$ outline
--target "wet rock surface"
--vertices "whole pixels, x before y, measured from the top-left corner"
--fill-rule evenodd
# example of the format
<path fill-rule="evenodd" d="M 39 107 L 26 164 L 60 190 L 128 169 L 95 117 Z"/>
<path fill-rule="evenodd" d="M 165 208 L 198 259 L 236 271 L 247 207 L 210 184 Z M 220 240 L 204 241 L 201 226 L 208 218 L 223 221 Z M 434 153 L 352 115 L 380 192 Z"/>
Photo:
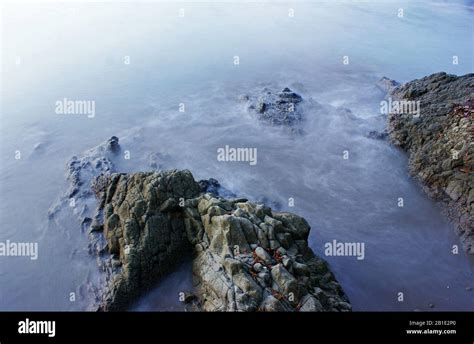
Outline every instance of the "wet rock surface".
<path fill-rule="evenodd" d="M 97 262 L 101 270 L 105 271 L 112 263 L 107 254 L 107 243 L 102 232 L 102 213 L 96 212 L 97 204 L 96 196 L 98 191 L 107 182 L 107 178 L 116 170 L 115 163 L 121 151 L 118 138 L 114 136 L 77 156 L 73 156 L 66 164 L 66 178 L 69 183 L 68 189 L 52 205 L 48 211 L 49 220 L 53 221 L 61 228 L 67 231 L 71 228 L 61 225 L 68 222 L 72 214 L 79 221 L 82 231 L 87 234 L 89 241 L 89 253 L 97 257 Z M 98 303 L 104 281 L 93 281 L 89 279 L 81 287 L 82 292 L 94 300 L 94 303 Z M 93 310 L 98 307 L 93 303 L 88 309 Z"/>
<path fill-rule="evenodd" d="M 96 219 L 98 223 L 96 230 L 102 234 L 106 240 L 105 269 L 107 282 L 102 289 L 98 308 L 105 311 L 124 310 L 135 300 L 153 287 L 160 278 L 169 273 L 186 257 L 193 257 L 193 277 L 195 292 L 185 299 L 186 309 L 196 311 L 347 311 L 352 309 L 346 296 L 325 262 L 314 255 L 307 243 L 310 227 L 304 219 L 293 214 L 273 211 L 262 204 L 255 204 L 243 199 L 227 199 L 208 193 L 202 193 L 202 183 L 195 182 L 190 171 L 174 171 L 125 174 L 114 173 L 98 177 L 100 187 L 96 187 L 99 203 Z"/>
<path fill-rule="evenodd" d="M 381 90 L 389 95 L 400 85 L 397 81 L 390 79 L 384 76 L 376 83 L 377 87 L 381 89 Z"/>
<path fill-rule="evenodd" d="M 103 227 L 96 229 L 102 232 L 107 244 L 107 251 L 110 256 L 106 265 L 107 283 L 98 309 L 109 311 L 125 309 L 142 294 L 151 289 L 160 278 L 173 271 L 191 251 L 191 247 L 186 237 L 183 208 L 179 206 L 180 200 L 196 197 L 199 193 L 199 186 L 188 171 L 171 171 L 167 173 L 110 174 L 99 193 L 100 201 L 98 212 Z"/>
<path fill-rule="evenodd" d="M 386 131 L 379 131 L 371 130 L 367 135 L 367 137 L 372 139 L 379 140 L 385 140 L 388 136 L 388 132 Z"/>
<path fill-rule="evenodd" d="M 388 128 L 391 141 L 396 145 L 409 152 L 409 172 L 421 182 L 426 193 L 435 200 L 440 201 L 447 216 L 453 220 L 462 240 L 463 245 L 467 252 L 474 254 L 474 93 L 474 73 L 458 77 L 444 73 L 438 73 L 408 83 L 393 89 L 389 95 L 399 100 L 420 101 L 420 115 L 391 113 L 388 119 Z"/>
<path fill-rule="evenodd" d="M 261 204 L 255 204 L 243 199 L 228 200 L 221 198 L 216 198 L 209 194 L 204 194 L 192 202 L 196 207 L 187 209 L 189 217 L 186 221 L 188 236 L 195 248 L 196 255 L 193 268 L 195 287 L 202 309 L 206 311 L 350 311 L 351 307 L 341 288 L 323 260 L 317 258 L 307 244 L 310 227 L 304 219 L 293 214 L 281 212 L 275 212 Z"/>
<path fill-rule="evenodd" d="M 74 197 L 78 198 L 90 195 L 90 183 L 94 177 L 101 173 L 110 173 L 114 171 L 114 166 L 111 157 L 117 154 L 120 150 L 119 139 L 114 136 L 105 142 L 87 151 L 83 156 L 79 158 L 74 155 L 67 164 L 67 177 L 70 187 L 67 193 L 69 198 Z"/>
<path fill-rule="evenodd" d="M 96 205 L 95 195 L 100 182 L 106 180 L 102 178 L 97 179 L 98 176 L 108 176 L 115 171 L 115 166 L 114 161 L 121 150 L 118 137 L 112 136 L 110 139 L 86 151 L 80 156 L 74 156 L 66 163 L 66 178 L 69 183 L 69 187 L 63 196 L 56 202 L 52 205 L 48 212 L 49 218 L 53 220 L 66 215 L 62 210 L 67 209 L 71 210 L 81 224 L 82 230 L 88 233 L 90 241 L 89 250 L 101 254 L 105 248 L 105 242 L 101 235 L 97 235 L 96 228 L 97 224 L 97 220 L 93 218 Z"/>
<path fill-rule="evenodd" d="M 269 88 L 264 88 L 258 95 L 242 95 L 240 100 L 246 102 L 248 110 L 257 115 L 259 119 L 264 121 L 272 125 L 279 126 L 294 127 L 304 120 L 304 116 L 302 108 L 302 104 L 306 102 L 301 96 L 287 87 L 279 92 L 273 90 Z"/>
<path fill-rule="evenodd" d="M 236 196 L 233 192 L 227 189 L 220 184 L 216 179 L 212 178 L 210 178 L 210 179 L 198 181 L 199 186 L 202 193 L 209 193 L 215 196 L 218 196 L 230 198 L 235 198 Z"/>

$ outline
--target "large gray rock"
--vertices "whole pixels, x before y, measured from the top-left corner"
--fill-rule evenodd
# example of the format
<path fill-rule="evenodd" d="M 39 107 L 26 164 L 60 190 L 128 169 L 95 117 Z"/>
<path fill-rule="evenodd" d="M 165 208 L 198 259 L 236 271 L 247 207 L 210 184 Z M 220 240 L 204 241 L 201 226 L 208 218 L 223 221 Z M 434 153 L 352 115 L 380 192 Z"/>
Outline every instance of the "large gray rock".
<path fill-rule="evenodd" d="M 392 89 L 390 94 L 395 100 L 420 101 L 420 115 L 393 113 L 389 114 L 389 123 L 388 128 L 391 140 L 396 145 L 409 152 L 409 169 L 411 174 L 420 180 L 427 194 L 443 204 L 445 213 L 454 221 L 456 228 L 460 235 L 463 245 L 467 252 L 474 254 L 474 112 L 474 74 L 469 74 L 459 77 L 442 73 L 437 73 L 408 83 Z"/>
<path fill-rule="evenodd" d="M 315 256 L 307 244 L 310 227 L 304 219 L 293 214 L 273 212 L 270 208 L 246 201 L 217 198 L 205 193 L 198 198 L 197 212 L 193 212 L 195 216 L 186 222 L 190 240 L 196 245 L 196 256 L 193 269 L 195 286 L 204 311 L 279 311 L 312 310 L 343 311 L 351 309 L 347 299 L 325 262 Z M 317 302 L 311 303 L 319 306 L 302 305 L 313 297 Z M 284 249 L 278 238 L 284 238 L 289 249 Z M 315 290 L 320 290 L 319 296 Z"/>
<path fill-rule="evenodd" d="M 198 196 L 200 189 L 189 171 L 171 171 L 164 173 L 158 173 L 112 174 L 108 176 L 101 176 L 101 188 L 97 189 L 100 199 L 98 214 L 103 218 L 98 220 L 104 225 L 95 230 L 102 232 L 106 240 L 110 263 L 106 266 L 107 282 L 99 308 L 103 310 L 123 310 L 145 292 L 151 289 L 160 278 L 173 271 L 176 267 L 191 251 L 191 246 L 187 239 L 184 222 L 184 208 L 179 206 L 180 201 Z"/>
<path fill-rule="evenodd" d="M 171 272 L 185 256 L 193 257 L 193 277 L 196 296 L 192 298 L 192 310 L 217 311 L 347 311 L 351 308 L 345 295 L 324 261 L 315 256 L 307 244 L 310 227 L 304 219 L 293 214 L 275 212 L 261 204 L 255 204 L 243 199 L 226 199 L 207 193 L 202 194 L 200 185 L 195 181 L 189 171 L 170 171 L 162 172 L 100 175 L 93 185 L 100 201 L 97 213 L 95 231 L 106 239 L 105 268 L 107 282 L 102 289 L 99 308 L 106 311 L 123 310 L 152 287 L 162 277 Z"/>

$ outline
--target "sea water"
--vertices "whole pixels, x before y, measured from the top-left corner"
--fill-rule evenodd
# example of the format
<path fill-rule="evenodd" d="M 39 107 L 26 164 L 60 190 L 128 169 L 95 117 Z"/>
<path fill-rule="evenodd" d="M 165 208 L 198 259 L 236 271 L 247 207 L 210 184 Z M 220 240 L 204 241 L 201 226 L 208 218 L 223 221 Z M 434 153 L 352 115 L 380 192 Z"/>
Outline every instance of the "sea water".
<path fill-rule="evenodd" d="M 234 194 L 306 217 L 312 228 L 309 242 L 314 252 L 327 260 L 356 310 L 474 310 L 474 261 L 461 251 L 453 255 L 452 246 L 460 244 L 451 224 L 441 215 L 439 208 L 407 174 L 407 155 L 385 141 L 367 138 L 368 131 L 384 129 L 386 122 L 379 109 L 385 94 L 374 85 L 383 76 L 404 82 L 440 71 L 461 75 L 473 71 L 472 23 L 473 9 L 471 2 L 405 1 L 225 2 L 82 3 L 12 4 L 2 6 L 2 101 L 0 131 L 0 242 L 38 243 L 37 259 L 0 256 L 0 310 L 84 310 L 91 301 L 89 287 L 95 285 L 99 273 L 94 257 L 88 254 L 87 237 L 71 210 L 71 219 L 58 221 L 48 218 L 48 210 L 66 190 L 65 164 L 68 159 L 116 134 L 130 159 L 119 159 L 117 170 L 126 172 L 153 170 L 149 160 L 155 156 L 160 169 L 190 169 L 196 179 L 215 178 Z M 286 86 L 322 106 L 305 113 L 304 134 L 299 136 L 261 122 L 239 101 L 239 95 L 259 93 L 265 86 L 278 91 Z M 181 310 L 178 293 L 191 290 L 191 270 L 186 263 L 132 308 L 138 310 Z M 226 146 L 257 149 L 257 164 L 217 160 L 217 153 Z M 325 255 L 325 244 L 335 242 L 364 244 L 364 260 L 350 255 Z M 80 111 L 56 111 L 56 104 L 64 99 L 94 103 L 94 117 Z"/>

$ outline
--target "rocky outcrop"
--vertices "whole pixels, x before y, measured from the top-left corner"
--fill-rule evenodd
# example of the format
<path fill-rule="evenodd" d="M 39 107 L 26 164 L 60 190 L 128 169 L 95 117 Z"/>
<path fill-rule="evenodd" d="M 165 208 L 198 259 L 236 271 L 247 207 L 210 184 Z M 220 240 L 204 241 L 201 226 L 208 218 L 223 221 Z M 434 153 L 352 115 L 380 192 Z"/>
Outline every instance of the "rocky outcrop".
<path fill-rule="evenodd" d="M 384 76 L 384 77 L 381 78 L 376 84 L 377 87 L 388 95 L 390 95 L 400 84 L 396 81 L 388 78 Z"/>
<path fill-rule="evenodd" d="M 110 173 L 114 171 L 114 166 L 110 157 L 119 153 L 120 151 L 119 139 L 114 136 L 105 142 L 89 150 L 80 158 L 73 156 L 67 164 L 67 177 L 70 186 L 68 193 L 68 197 L 81 197 L 89 195 L 91 194 L 90 183 L 95 176 L 102 173 Z"/>
<path fill-rule="evenodd" d="M 199 186 L 202 193 L 209 193 L 215 196 L 219 196 L 229 198 L 235 198 L 236 196 L 233 192 L 223 187 L 216 179 L 212 178 L 211 178 L 207 180 L 202 180 L 198 181 Z"/>
<path fill-rule="evenodd" d="M 101 231 L 107 243 L 107 250 L 110 256 L 106 265 L 107 284 L 104 290 L 100 306 L 101 310 L 123 310 L 146 291 L 153 287 L 159 278 L 169 273 L 191 252 L 184 225 L 184 213 L 178 202 L 191 199 L 199 194 L 199 186 L 188 171 L 172 171 L 168 173 L 144 173 L 103 175 L 98 178 L 100 187 L 96 187 L 101 201 L 99 205 L 99 220 L 103 225 L 95 230 Z"/>
<path fill-rule="evenodd" d="M 454 222 L 461 237 L 464 248 L 470 253 L 474 254 L 474 95 L 474 73 L 458 77 L 444 73 L 438 73 L 408 83 L 393 89 L 389 94 L 397 100 L 419 102 L 420 108 L 420 114 L 398 113 L 390 113 L 388 129 L 392 142 L 396 145 L 409 152 L 409 172 L 420 181 L 429 196 L 441 202 L 446 213 Z"/>
<path fill-rule="evenodd" d="M 367 135 L 367 137 L 372 139 L 379 140 L 385 140 L 388 136 L 388 132 L 386 131 L 381 131 L 371 130 Z"/>
<path fill-rule="evenodd" d="M 244 95 L 240 97 L 240 100 L 246 103 L 248 110 L 257 115 L 259 119 L 275 126 L 283 126 L 292 128 L 294 132 L 298 130 L 295 127 L 303 121 L 304 117 L 302 107 L 303 103 L 310 103 L 304 100 L 303 97 L 286 87 L 278 93 L 269 88 L 265 88 L 255 95 Z"/>
<path fill-rule="evenodd" d="M 88 234 L 90 242 L 89 248 L 92 253 L 97 253 L 100 257 L 105 251 L 106 243 L 103 237 L 96 229 L 98 221 L 94 219 L 96 204 L 96 199 L 94 192 L 96 178 L 101 175 L 105 176 L 109 175 L 115 171 L 115 166 L 114 162 L 121 150 L 118 138 L 114 136 L 106 141 L 86 151 L 80 156 L 74 156 L 66 163 L 66 178 L 69 182 L 69 186 L 67 190 L 51 207 L 48 212 L 49 219 L 56 221 L 58 224 L 62 221 L 66 223 L 71 211 L 81 224 L 82 230 Z"/>
<path fill-rule="evenodd" d="M 243 199 L 225 199 L 215 195 L 201 192 L 202 187 L 193 178 L 189 171 L 170 171 L 142 173 L 101 175 L 93 185 L 100 200 L 97 217 L 99 224 L 95 229 L 102 233 L 107 243 L 107 283 L 103 289 L 99 310 L 124 310 L 133 301 L 149 289 L 163 276 L 172 271 L 183 258 L 189 256 L 193 258 L 193 275 L 195 286 L 195 295 L 186 297 L 192 310 L 220 311 L 346 311 L 351 309 L 349 302 L 325 262 L 314 255 L 307 243 L 310 227 L 304 219 L 289 213 L 275 212 L 261 204 L 255 204 Z"/>
<path fill-rule="evenodd" d="M 228 200 L 216 198 L 209 194 L 204 194 L 192 202 L 190 207 L 185 210 L 187 215 L 186 226 L 190 242 L 194 245 L 196 254 L 193 270 L 197 293 L 204 311 L 324 311 L 342 311 L 351 309 L 347 299 L 325 262 L 315 256 L 307 243 L 310 227 L 304 219 L 293 214 L 281 212 L 275 212 L 261 204 L 254 204 L 244 199 Z"/>
<path fill-rule="evenodd" d="M 119 143 L 119 139 L 114 136 L 108 140 L 86 151 L 80 157 L 74 156 L 66 163 L 66 178 L 69 183 L 69 188 L 58 202 L 52 206 L 48 213 L 50 218 L 54 217 L 64 203 L 70 203 L 76 212 L 83 221 L 84 215 L 87 211 L 87 199 L 94 195 L 91 188 L 91 184 L 95 177 L 101 174 L 111 174 L 115 169 L 113 161 L 121 149 Z"/>

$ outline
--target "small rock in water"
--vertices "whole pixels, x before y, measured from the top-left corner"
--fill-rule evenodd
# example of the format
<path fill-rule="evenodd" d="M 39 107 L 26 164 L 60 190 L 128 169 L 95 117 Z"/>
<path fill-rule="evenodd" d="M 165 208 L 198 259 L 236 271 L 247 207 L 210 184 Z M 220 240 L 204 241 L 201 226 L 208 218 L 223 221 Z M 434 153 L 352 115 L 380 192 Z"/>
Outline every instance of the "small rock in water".
<path fill-rule="evenodd" d="M 381 132 L 373 130 L 374 131 L 370 131 L 367 136 L 372 139 L 383 140 L 387 138 L 388 134 L 388 132 L 387 131 L 383 131 Z"/>
<path fill-rule="evenodd" d="M 83 231 L 86 231 L 90 226 L 92 222 L 92 219 L 88 217 L 84 217 L 81 223 L 81 224 Z"/>
<path fill-rule="evenodd" d="M 151 168 L 155 169 L 159 169 L 159 155 L 156 153 L 151 153 L 148 157 L 148 164 Z"/>
<path fill-rule="evenodd" d="M 249 96 L 245 97 L 241 97 L 242 100 L 246 100 L 248 103 L 248 109 L 256 111 L 259 116 L 259 118 L 268 122 L 273 125 L 277 125 L 292 126 L 302 121 L 303 117 L 299 104 L 304 101 L 302 97 L 287 87 L 280 92 L 275 93 L 271 90 L 266 88 L 260 93 L 260 95 L 253 99 Z"/>
<path fill-rule="evenodd" d="M 181 302 L 185 303 L 189 303 L 196 299 L 196 295 L 193 294 L 188 292 L 184 292 L 184 297 Z"/>
<path fill-rule="evenodd" d="M 116 153 L 120 151 L 119 138 L 115 136 L 113 136 L 106 142 L 108 143 L 108 147 L 111 152 Z"/>

